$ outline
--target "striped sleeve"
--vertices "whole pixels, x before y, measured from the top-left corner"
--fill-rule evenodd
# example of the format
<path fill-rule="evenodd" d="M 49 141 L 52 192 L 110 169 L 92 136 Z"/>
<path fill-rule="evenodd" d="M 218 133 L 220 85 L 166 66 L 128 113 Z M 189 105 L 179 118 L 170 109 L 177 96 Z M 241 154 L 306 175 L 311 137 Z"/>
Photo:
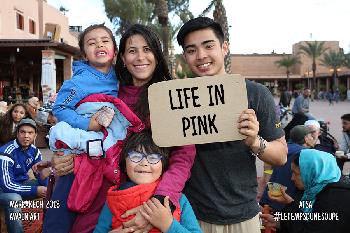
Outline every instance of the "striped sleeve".
<path fill-rule="evenodd" d="M 23 185 L 19 183 L 14 180 L 13 169 L 14 162 L 12 158 L 8 156 L 4 155 L 0 155 L 0 185 L 4 192 L 7 193 L 16 193 L 22 196 L 23 197 L 31 197 L 36 196 L 37 192 L 37 187 L 35 186 L 31 186 Z"/>

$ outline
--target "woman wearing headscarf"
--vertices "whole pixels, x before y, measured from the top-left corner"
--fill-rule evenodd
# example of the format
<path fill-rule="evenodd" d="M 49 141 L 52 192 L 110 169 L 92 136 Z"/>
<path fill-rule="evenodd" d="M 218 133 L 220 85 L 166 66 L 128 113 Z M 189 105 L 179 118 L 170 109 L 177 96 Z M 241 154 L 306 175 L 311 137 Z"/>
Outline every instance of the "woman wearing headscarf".
<path fill-rule="evenodd" d="M 288 205 L 282 210 L 283 218 L 276 222 L 273 215 L 262 214 L 263 225 L 278 228 L 278 232 L 299 233 L 327 233 L 331 232 L 338 233 L 350 232 L 350 186 L 349 182 L 341 177 L 341 173 L 338 167 L 334 156 L 326 152 L 310 149 L 303 149 L 294 159 L 291 166 L 292 172 L 292 180 L 298 189 L 303 191 L 300 199 L 292 199 L 289 195 L 285 193 L 285 189 L 281 188 L 282 195 L 278 197 L 268 196 L 274 200 Z"/>

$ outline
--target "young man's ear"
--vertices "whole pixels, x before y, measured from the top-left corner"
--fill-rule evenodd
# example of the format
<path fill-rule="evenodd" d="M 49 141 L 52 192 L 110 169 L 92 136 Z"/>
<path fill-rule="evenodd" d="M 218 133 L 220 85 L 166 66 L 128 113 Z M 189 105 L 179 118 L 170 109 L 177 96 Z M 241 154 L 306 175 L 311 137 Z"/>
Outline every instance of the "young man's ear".
<path fill-rule="evenodd" d="M 229 43 L 226 41 L 224 41 L 222 45 L 222 50 L 225 56 L 228 54 L 229 48 Z"/>

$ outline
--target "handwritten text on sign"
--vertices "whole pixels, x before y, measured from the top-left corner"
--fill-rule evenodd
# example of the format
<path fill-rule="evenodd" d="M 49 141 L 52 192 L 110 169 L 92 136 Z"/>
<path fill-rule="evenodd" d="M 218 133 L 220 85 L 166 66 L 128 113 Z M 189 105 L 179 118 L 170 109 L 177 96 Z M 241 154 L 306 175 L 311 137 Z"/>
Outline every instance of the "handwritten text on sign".
<path fill-rule="evenodd" d="M 239 75 L 220 75 L 217 76 L 178 80 L 173 80 L 154 84 L 149 87 L 149 104 L 151 117 L 152 133 L 155 143 L 160 146 L 177 146 L 191 144 L 197 144 L 237 140 L 244 139 L 238 132 L 236 124 L 239 115 L 243 110 L 247 108 L 247 98 L 245 82 L 243 78 Z"/>

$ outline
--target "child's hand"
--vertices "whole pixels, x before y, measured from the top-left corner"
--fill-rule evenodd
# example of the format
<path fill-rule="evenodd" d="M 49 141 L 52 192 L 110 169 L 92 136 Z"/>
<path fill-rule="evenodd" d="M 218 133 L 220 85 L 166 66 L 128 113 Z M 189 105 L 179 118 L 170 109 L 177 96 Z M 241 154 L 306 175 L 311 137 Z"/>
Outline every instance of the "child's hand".
<path fill-rule="evenodd" d="M 135 215 L 135 217 L 128 221 L 123 223 L 123 228 L 131 228 L 136 232 L 147 232 L 151 229 L 153 228 L 153 227 L 148 220 L 145 219 L 140 212 L 141 209 L 143 209 L 143 206 L 141 205 L 139 206 L 134 208 L 126 211 L 123 215 L 120 216 L 123 218 L 127 218 L 128 216 Z"/>
<path fill-rule="evenodd" d="M 98 122 L 97 120 L 98 114 L 95 113 L 91 118 L 90 121 L 88 130 L 97 132 L 100 131 L 101 131 L 102 127 Z"/>
<path fill-rule="evenodd" d="M 162 232 L 167 232 L 170 227 L 171 223 L 172 225 L 173 218 L 169 204 L 169 198 L 168 196 L 164 198 L 164 206 L 160 203 L 158 199 L 154 198 L 152 198 L 143 204 L 143 210 L 140 210 L 141 214 L 155 227 L 159 229 Z"/>

